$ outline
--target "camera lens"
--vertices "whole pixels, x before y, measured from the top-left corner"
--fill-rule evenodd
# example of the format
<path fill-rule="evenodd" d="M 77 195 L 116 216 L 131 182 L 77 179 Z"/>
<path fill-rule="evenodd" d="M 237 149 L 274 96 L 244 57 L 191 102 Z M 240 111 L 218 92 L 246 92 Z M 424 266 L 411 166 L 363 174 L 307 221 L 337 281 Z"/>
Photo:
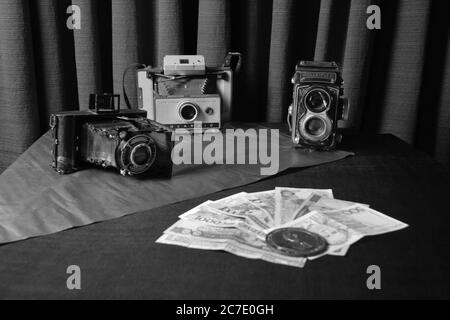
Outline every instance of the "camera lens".
<path fill-rule="evenodd" d="M 149 171 L 152 167 L 157 155 L 157 145 L 151 136 L 147 134 L 140 134 L 133 136 L 128 140 L 122 140 L 121 143 L 116 151 L 117 162 L 122 174 L 133 175 L 139 175 Z"/>
<path fill-rule="evenodd" d="M 311 118 L 306 122 L 305 127 L 306 131 L 311 135 L 315 136 L 319 136 L 323 134 L 325 132 L 326 128 L 326 124 L 323 119 L 314 117 L 312 118 Z"/>
<path fill-rule="evenodd" d="M 141 145 L 136 147 L 132 150 L 131 156 L 131 160 L 135 165 L 142 166 L 148 163 L 151 158 L 152 160 L 152 153 L 151 149 L 146 146 Z"/>
<path fill-rule="evenodd" d="M 181 105 L 179 109 L 179 114 L 182 119 L 186 121 L 194 121 L 197 117 L 198 113 L 198 109 L 196 105 L 192 103 L 188 102 L 186 102 Z"/>
<path fill-rule="evenodd" d="M 312 143 L 317 143 L 325 140 L 331 136 L 333 128 L 333 124 L 331 120 L 327 116 L 319 115 L 312 115 L 310 114 L 305 117 L 302 117 L 299 121 L 297 127 L 298 132 L 302 138 Z"/>
<path fill-rule="evenodd" d="M 328 92 L 323 89 L 315 88 L 317 89 L 313 89 L 306 94 L 304 99 L 306 106 L 310 111 L 318 113 L 324 111 L 329 108 L 328 107 L 330 103 L 330 97 L 328 93 Z"/>

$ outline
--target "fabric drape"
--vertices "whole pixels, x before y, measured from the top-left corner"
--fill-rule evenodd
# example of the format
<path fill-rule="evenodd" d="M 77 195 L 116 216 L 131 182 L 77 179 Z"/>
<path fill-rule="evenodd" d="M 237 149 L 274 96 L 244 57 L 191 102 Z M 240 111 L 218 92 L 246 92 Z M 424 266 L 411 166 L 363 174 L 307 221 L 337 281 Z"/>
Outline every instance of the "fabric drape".
<path fill-rule="evenodd" d="M 233 120 L 283 122 L 292 96 L 290 80 L 297 60 L 335 60 L 343 67 L 344 87 L 352 106 L 346 126 L 353 131 L 392 133 L 427 152 L 443 163 L 450 164 L 450 62 L 449 20 L 444 1 L 410 0 L 204 0 L 2 0 L 0 7 L 0 173 L 48 128 L 48 114 L 59 110 L 86 109 L 89 93 L 113 92 L 121 93 L 123 71 L 128 64 L 138 62 L 150 65 L 160 65 L 165 54 L 203 54 L 210 65 L 219 65 L 228 50 L 243 53 L 244 61 L 236 86 Z M 366 26 L 369 5 L 378 5 L 381 10 L 381 30 L 369 30 Z M 81 11 L 81 29 L 70 30 L 66 25 L 69 5 L 78 5 Z M 136 78 L 131 72 L 125 80 L 132 105 L 136 105 Z"/>

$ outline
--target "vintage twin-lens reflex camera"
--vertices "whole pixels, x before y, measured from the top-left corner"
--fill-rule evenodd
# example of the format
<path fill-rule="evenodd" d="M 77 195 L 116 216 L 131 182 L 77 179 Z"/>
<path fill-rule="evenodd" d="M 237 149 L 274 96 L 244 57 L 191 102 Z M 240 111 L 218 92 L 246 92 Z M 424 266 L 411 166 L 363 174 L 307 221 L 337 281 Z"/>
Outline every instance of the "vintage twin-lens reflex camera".
<path fill-rule="evenodd" d="M 66 174 L 74 172 L 90 165 L 115 168 L 123 175 L 150 176 L 171 176 L 172 170 L 171 152 L 173 145 L 171 137 L 172 131 L 168 128 L 146 118 L 146 110 L 120 110 L 120 95 L 90 95 L 90 110 L 61 112 L 51 115 L 50 124 L 53 134 L 54 143 L 52 152 L 53 156 L 53 167 L 59 174 Z"/>
<path fill-rule="evenodd" d="M 292 140 L 295 144 L 301 147 L 320 150 L 333 150 L 342 137 L 337 131 L 338 127 L 338 120 L 343 120 L 347 117 L 348 109 L 347 99 L 343 97 L 343 82 L 340 69 L 335 62 L 320 62 L 302 61 L 297 64 L 295 73 L 292 80 L 294 86 L 293 93 L 293 102 L 289 109 L 288 119 L 288 123 L 291 130 Z"/>
<path fill-rule="evenodd" d="M 165 56 L 163 69 L 148 67 L 137 71 L 138 85 L 138 98 L 139 108 L 147 111 L 149 119 L 159 122 L 173 129 L 180 128 L 193 129 L 195 123 L 202 123 L 203 128 L 220 128 L 223 121 L 230 121 L 233 95 L 233 75 L 239 70 L 242 56 L 238 53 L 230 53 L 226 56 L 224 66 L 216 67 L 206 66 L 204 57 L 200 55 L 193 55 Z"/>

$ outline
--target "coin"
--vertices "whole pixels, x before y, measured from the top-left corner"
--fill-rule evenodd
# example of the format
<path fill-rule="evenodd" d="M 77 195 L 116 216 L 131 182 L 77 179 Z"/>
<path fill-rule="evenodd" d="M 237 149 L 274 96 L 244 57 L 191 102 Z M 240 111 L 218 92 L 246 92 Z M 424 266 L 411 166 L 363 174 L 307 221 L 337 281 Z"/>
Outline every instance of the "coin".
<path fill-rule="evenodd" d="M 269 246 L 284 255 L 294 257 L 304 257 L 315 256 L 325 252 L 328 246 L 326 239 L 319 235 L 301 228 L 282 228 L 278 229 L 275 229 L 266 236 L 266 241 Z"/>

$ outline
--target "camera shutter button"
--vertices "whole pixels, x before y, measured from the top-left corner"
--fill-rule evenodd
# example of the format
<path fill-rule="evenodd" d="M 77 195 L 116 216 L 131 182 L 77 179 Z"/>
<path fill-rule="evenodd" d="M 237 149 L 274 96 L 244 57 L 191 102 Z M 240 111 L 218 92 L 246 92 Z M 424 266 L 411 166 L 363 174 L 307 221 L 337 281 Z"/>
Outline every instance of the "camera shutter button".
<path fill-rule="evenodd" d="M 214 110 L 210 107 L 209 107 L 205 110 L 206 114 L 210 115 L 214 114 Z"/>

